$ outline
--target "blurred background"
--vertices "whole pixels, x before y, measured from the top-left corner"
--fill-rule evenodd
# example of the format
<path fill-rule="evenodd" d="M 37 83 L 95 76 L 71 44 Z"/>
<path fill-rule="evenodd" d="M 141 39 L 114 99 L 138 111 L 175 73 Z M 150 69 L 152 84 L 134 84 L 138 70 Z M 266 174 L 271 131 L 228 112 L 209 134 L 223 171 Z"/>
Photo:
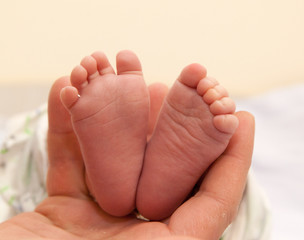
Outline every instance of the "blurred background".
<path fill-rule="evenodd" d="M 229 0 L 189 0 L 185 1 L 165 0 L 144 1 L 140 0 L 113 0 L 109 1 L 63 0 L 46 1 L 36 0 L 12 0 L 0 2 L 0 113 L 7 114 L 30 109 L 46 101 L 48 89 L 56 78 L 69 74 L 71 70 L 82 58 L 96 50 L 101 50 L 106 53 L 113 64 L 115 64 L 115 55 L 119 50 L 128 49 L 135 51 L 141 59 L 147 83 L 161 81 L 171 85 L 185 65 L 195 62 L 205 65 L 209 74 L 217 78 L 230 92 L 233 96 L 241 97 L 259 94 L 273 88 L 304 82 L 304 1 L 300 0 L 285 1 L 281 0 Z"/>

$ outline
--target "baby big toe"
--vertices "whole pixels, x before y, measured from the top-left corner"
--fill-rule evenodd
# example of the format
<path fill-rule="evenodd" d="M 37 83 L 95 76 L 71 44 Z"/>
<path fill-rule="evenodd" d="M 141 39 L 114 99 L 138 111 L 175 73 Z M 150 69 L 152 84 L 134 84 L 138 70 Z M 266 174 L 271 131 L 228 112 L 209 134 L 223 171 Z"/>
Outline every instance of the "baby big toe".
<path fill-rule="evenodd" d="M 206 73 L 207 73 L 206 69 L 202 65 L 195 63 L 187 66 L 183 69 L 178 79 L 180 82 L 187 86 L 192 88 L 196 88 L 200 80 L 206 77 Z"/>
<path fill-rule="evenodd" d="M 138 58 L 133 52 L 126 50 L 119 52 L 116 57 L 117 73 L 118 75 L 129 74 L 135 74 L 142 75 L 142 69 L 141 64 Z"/>

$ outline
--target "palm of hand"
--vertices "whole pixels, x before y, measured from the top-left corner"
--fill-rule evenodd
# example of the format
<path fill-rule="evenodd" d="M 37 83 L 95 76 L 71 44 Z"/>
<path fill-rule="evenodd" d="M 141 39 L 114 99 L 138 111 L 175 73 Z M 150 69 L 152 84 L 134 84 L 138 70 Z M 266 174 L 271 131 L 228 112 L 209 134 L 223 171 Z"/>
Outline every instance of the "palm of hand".
<path fill-rule="evenodd" d="M 49 197 L 38 206 L 35 212 L 25 213 L 18 216 L 5 223 L 2 227 L 5 231 L 7 225 L 9 231 L 4 232 L 2 236 L 9 236 L 5 239 L 17 239 L 13 237 L 21 236 L 25 239 L 61 239 L 70 240 L 85 239 L 89 240 L 98 239 L 155 239 L 159 237 L 166 239 L 175 239 L 174 236 L 180 232 L 189 232 L 187 224 L 183 225 L 184 221 L 179 221 L 184 218 L 180 215 L 176 218 L 173 214 L 172 219 L 168 219 L 164 222 L 146 222 L 138 219 L 132 215 L 125 217 L 119 218 L 111 216 L 101 210 L 97 204 L 93 200 L 88 197 L 81 198 L 62 196 Z M 201 229 L 208 228 L 201 223 Z M 169 224 L 176 219 L 175 224 Z M 218 206 L 218 201 L 213 202 Z M 198 232 L 197 234 L 202 237 L 202 234 Z M 203 233 L 209 237 L 209 233 Z M 184 209 L 186 213 L 188 209 Z M 187 218 L 187 213 L 184 217 Z"/>
<path fill-rule="evenodd" d="M 7 226 L 14 226 L 11 232 L 7 232 L 7 236 L 14 237 L 20 236 L 31 239 L 63 239 L 67 240 L 71 239 L 75 240 L 80 239 L 137 239 L 148 239 L 147 236 L 152 232 L 151 239 L 155 233 L 158 236 L 169 236 L 170 232 L 166 224 L 160 222 L 156 223 L 144 222 L 131 216 L 120 218 L 113 217 L 103 212 L 94 201 L 88 198 L 84 199 L 69 197 L 61 197 L 48 197 L 36 210 L 36 212 L 26 213 L 20 215 L 6 222 Z"/>

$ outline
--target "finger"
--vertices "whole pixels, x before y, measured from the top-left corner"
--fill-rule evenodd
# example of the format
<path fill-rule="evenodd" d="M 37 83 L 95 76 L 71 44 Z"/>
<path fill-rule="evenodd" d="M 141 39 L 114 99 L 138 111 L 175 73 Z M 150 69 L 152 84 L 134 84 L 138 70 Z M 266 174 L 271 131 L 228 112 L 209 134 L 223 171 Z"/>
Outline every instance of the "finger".
<path fill-rule="evenodd" d="M 240 125 L 231 140 L 225 152 L 215 162 L 204 179 L 199 192 L 205 194 L 209 195 L 220 201 L 229 201 L 229 203 L 234 204 L 236 199 L 241 199 L 246 182 L 248 173 L 251 163 L 254 140 L 254 119 L 252 115 L 246 112 L 238 112 L 236 115 L 240 121 Z"/>
<path fill-rule="evenodd" d="M 69 79 L 68 77 L 64 77 L 57 80 L 52 87 L 49 95 L 48 108 L 49 126 L 47 143 L 48 145 L 48 153 L 49 163 L 47 181 L 47 189 L 49 196 L 70 196 L 77 197 L 86 195 L 87 193 L 84 177 L 84 167 L 80 150 L 76 137 L 73 131 L 72 125 L 70 120 L 70 116 L 60 101 L 60 92 L 62 88 L 70 85 Z"/>
<path fill-rule="evenodd" d="M 157 121 L 158 115 L 162 106 L 164 100 L 167 94 L 169 89 L 168 88 L 165 84 L 161 83 L 155 83 L 150 85 L 149 84 L 148 88 L 150 96 L 150 111 L 148 129 L 148 141 L 151 136 L 153 132 L 155 125 Z"/>
<path fill-rule="evenodd" d="M 248 113 L 244 112 L 240 112 L 235 114 L 239 120 L 239 126 L 236 132 L 232 138 L 226 150 L 220 158 L 211 166 L 202 183 L 198 193 L 183 204 L 172 216 L 169 223 L 169 228 L 177 234 L 187 235 L 204 239 L 219 239 L 223 232 L 233 220 L 236 215 L 239 204 L 242 198 L 247 177 L 248 171 L 250 167 L 252 155 L 254 138 L 254 118 Z"/>

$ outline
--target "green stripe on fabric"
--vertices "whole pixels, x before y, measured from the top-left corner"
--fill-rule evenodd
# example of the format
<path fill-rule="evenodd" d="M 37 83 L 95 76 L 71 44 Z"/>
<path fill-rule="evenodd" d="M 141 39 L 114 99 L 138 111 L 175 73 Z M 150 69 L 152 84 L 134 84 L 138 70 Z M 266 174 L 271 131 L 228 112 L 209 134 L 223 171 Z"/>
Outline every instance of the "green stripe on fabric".
<path fill-rule="evenodd" d="M 4 148 L 0 150 L 1 155 L 2 154 L 6 154 L 8 151 L 8 149 Z"/>
<path fill-rule="evenodd" d="M 32 131 L 31 131 L 29 126 L 31 121 L 31 118 L 29 117 L 27 117 L 26 120 L 24 131 L 26 134 L 31 135 L 32 133 Z"/>
<path fill-rule="evenodd" d="M 11 196 L 8 202 L 9 205 L 12 205 L 15 200 L 15 196 Z"/>
<path fill-rule="evenodd" d="M 9 189 L 9 186 L 5 186 L 0 189 L 0 193 L 3 193 Z"/>

